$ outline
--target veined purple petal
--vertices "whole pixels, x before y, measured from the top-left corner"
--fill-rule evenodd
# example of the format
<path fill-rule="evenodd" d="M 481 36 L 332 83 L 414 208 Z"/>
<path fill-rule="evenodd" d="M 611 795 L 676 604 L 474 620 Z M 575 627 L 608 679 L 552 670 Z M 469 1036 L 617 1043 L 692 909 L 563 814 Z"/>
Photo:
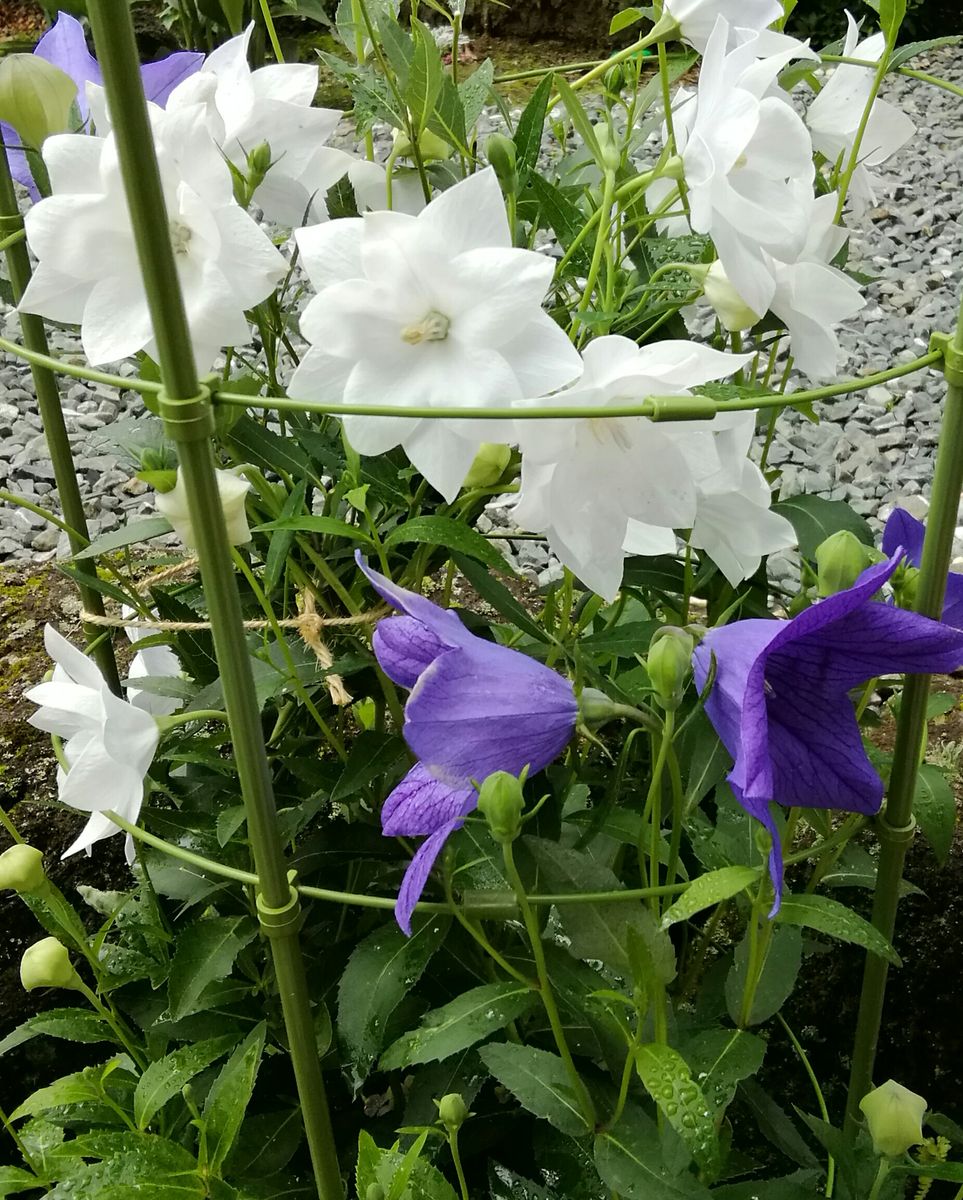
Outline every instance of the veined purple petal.
<path fill-rule="evenodd" d="M 381 597 L 403 614 L 420 622 L 443 643 L 452 646 L 468 644 L 476 639 L 464 626 L 454 611 L 440 608 L 424 597 L 399 586 L 369 567 L 358 550 L 355 555 L 357 564 Z"/>
<path fill-rule="evenodd" d="M 25 151 L 19 148 L 21 144 L 20 136 L 9 124 L 0 122 L 0 136 L 6 151 L 12 177 L 28 190 L 32 200 L 36 201 L 40 199 L 40 194 L 32 176 Z"/>
<path fill-rule="evenodd" d="M 410 747 L 424 764 L 454 778 L 481 780 L 500 769 L 517 775 L 527 765 L 534 774 L 558 756 L 575 731 L 577 704 L 570 681 L 520 652 L 473 638 L 472 644 L 442 655 L 422 674 L 406 705 L 404 735 Z"/>
<path fill-rule="evenodd" d="M 891 558 L 901 546 L 907 559 L 912 566 L 919 567 L 922 557 L 923 544 L 925 533 L 925 525 L 905 510 L 896 507 L 888 518 L 883 533 L 881 547 L 884 554 Z"/>
<path fill-rule="evenodd" d="M 146 98 L 164 108 L 171 93 L 179 84 L 199 70 L 204 60 L 204 54 L 197 52 L 175 52 L 161 60 L 141 66 L 141 74 Z"/>
<path fill-rule="evenodd" d="M 71 78 L 77 86 L 77 102 L 82 118 L 86 120 L 89 110 L 86 97 L 86 82 L 102 85 L 103 81 L 100 67 L 88 49 L 83 26 L 75 17 L 61 11 L 54 26 L 44 34 L 33 52 L 56 66 Z"/>
<path fill-rule="evenodd" d="M 416 904 L 420 898 L 432 868 L 448 837 L 463 825 L 463 818 L 457 818 L 442 826 L 421 845 L 409 865 L 401 885 L 395 907 L 395 915 L 399 926 L 406 935 L 411 936 L 411 918 Z"/>
<path fill-rule="evenodd" d="M 748 814 L 756 819 L 767 829 L 771 837 L 771 847 L 768 862 L 769 872 L 774 892 L 774 901 L 769 914 L 770 918 L 774 917 L 780 908 L 784 885 L 784 867 L 781 843 L 777 826 L 772 815 L 770 803 L 762 800 L 746 798 L 738 787 L 730 778 L 730 785 L 738 802 Z"/>
<path fill-rule="evenodd" d="M 385 800 L 381 814 L 383 833 L 387 836 L 422 836 L 432 834 L 455 818 L 471 811 L 477 802 L 477 794 L 472 786 L 453 787 L 433 775 L 419 762 L 413 767 Z"/>
<path fill-rule="evenodd" d="M 963 574 L 953 572 L 948 575 L 944 605 L 942 616 L 942 622 L 956 629 L 963 629 Z"/>
<path fill-rule="evenodd" d="M 380 666 L 393 682 L 408 689 L 413 688 L 421 674 L 440 654 L 450 650 L 449 644 L 443 642 L 427 627 L 415 618 L 407 616 L 399 616 L 380 620 L 373 635 L 373 647 Z"/>

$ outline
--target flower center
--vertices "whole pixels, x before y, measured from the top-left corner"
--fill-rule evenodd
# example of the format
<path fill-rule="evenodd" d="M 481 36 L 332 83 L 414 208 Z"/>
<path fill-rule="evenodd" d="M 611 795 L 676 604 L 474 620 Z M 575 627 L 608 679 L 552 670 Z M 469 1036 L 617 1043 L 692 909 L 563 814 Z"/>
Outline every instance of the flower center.
<path fill-rule="evenodd" d="M 192 238 L 192 231 L 189 227 L 178 221 L 172 220 L 169 226 L 169 231 L 173 250 L 176 255 L 187 255 Z"/>
<path fill-rule="evenodd" d="M 589 429 L 596 441 L 601 445 L 609 444 L 622 451 L 629 451 L 631 447 L 631 439 L 624 421 L 618 418 L 599 418 L 588 418 Z"/>
<path fill-rule="evenodd" d="M 450 326 L 450 319 L 443 314 L 435 310 L 430 310 L 421 322 L 407 326 L 401 330 L 401 339 L 406 343 L 413 346 L 432 341 L 443 341 L 447 339 Z"/>

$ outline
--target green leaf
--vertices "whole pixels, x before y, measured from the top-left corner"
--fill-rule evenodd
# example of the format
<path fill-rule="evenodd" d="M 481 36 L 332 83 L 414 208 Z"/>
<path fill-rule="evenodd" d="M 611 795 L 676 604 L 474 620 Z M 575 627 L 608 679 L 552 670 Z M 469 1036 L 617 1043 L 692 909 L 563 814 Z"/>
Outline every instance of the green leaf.
<path fill-rule="evenodd" d="M 861 542 L 872 547 L 874 543 L 874 535 L 867 522 L 844 501 L 831 501 L 815 495 L 799 495 L 773 505 L 772 510 L 788 519 L 796 532 L 801 555 L 808 559 L 814 559 L 817 547 L 831 535 L 841 530 L 852 532 Z"/>
<path fill-rule="evenodd" d="M 169 1100 L 180 1093 L 185 1084 L 229 1050 L 237 1042 L 235 1037 L 229 1035 L 184 1046 L 163 1057 L 150 1063 L 139 1080 L 134 1093 L 134 1116 L 140 1130 L 146 1130 L 152 1119 Z"/>
<path fill-rule="evenodd" d="M 609 35 L 612 36 L 633 25 L 645 18 L 646 14 L 643 10 L 637 7 L 629 7 L 615 14 L 612 19 L 610 24 Z"/>
<path fill-rule="evenodd" d="M 410 763 L 410 756 L 404 741 L 396 734 L 374 731 L 364 731 L 354 739 L 348 758 L 341 774 L 331 791 L 330 798 L 333 803 L 358 793 L 370 783 Z"/>
<path fill-rule="evenodd" d="M 717 1123 L 733 1098 L 738 1083 L 756 1074 L 762 1066 L 767 1044 L 763 1039 L 745 1031 L 719 1028 L 703 1031 L 683 1044 L 681 1051 L 693 1074 L 699 1081 L 702 1092 L 713 1119 Z"/>
<path fill-rule="evenodd" d="M 280 531 L 271 538 L 266 561 L 263 585 L 266 594 L 270 595 L 283 577 L 289 556 L 295 540 L 293 531 Z M 307 486 L 307 479 L 298 480 L 285 500 L 280 515 L 280 519 L 291 519 L 301 513 L 305 505 Z"/>
<path fill-rule="evenodd" d="M 248 917 L 205 917 L 183 930 L 178 936 L 170 970 L 169 987 L 170 1019 L 177 1020 L 198 1010 L 201 995 L 208 985 L 229 975 L 238 954 L 256 935 L 256 926 Z"/>
<path fill-rule="evenodd" d="M 907 7 L 907 0 L 880 0 L 879 11 L 881 28 L 886 35 L 888 44 L 892 46 L 895 42 L 900 28 L 906 15 Z"/>
<path fill-rule="evenodd" d="M 531 1047 L 508 1043 L 496 1043 L 484 1047 L 477 1053 L 495 1078 L 512 1093 L 523 1107 L 537 1116 L 546 1119 L 563 1133 L 577 1138 L 590 1132 L 575 1100 L 572 1085 L 562 1059 L 558 1055 Z"/>
<path fill-rule="evenodd" d="M 199 1173 L 199 1165 L 192 1154 L 177 1144 L 166 1139 L 145 1134 L 135 1135 L 124 1134 L 111 1151 L 105 1144 L 100 1150 L 105 1156 L 102 1162 L 86 1166 L 80 1176 L 82 1200 L 201 1200 L 216 1195 L 213 1189 L 209 1191 Z M 78 1176 L 71 1174 L 46 1196 L 46 1200 L 75 1200 L 78 1194 Z M 71 1145 L 68 1141 L 62 1149 L 67 1152 Z M 94 1151 L 96 1146 L 83 1147 Z"/>
<path fill-rule="evenodd" d="M 413 33 L 414 51 L 409 69 L 408 84 L 404 94 L 405 103 L 411 115 L 416 137 L 425 129 L 429 116 L 434 110 L 444 77 L 439 46 L 426 26 L 417 17 L 412 17 L 411 24 Z"/>
<path fill-rule="evenodd" d="M 933 50 L 963 43 L 963 35 L 951 35 L 907 44 L 896 49 L 890 59 L 888 66 L 890 72 L 894 71 L 918 55 L 927 54 Z"/>
<path fill-rule="evenodd" d="M 869 922 L 835 899 L 822 895 L 801 895 L 784 895 L 777 918 L 782 924 L 811 928 L 843 941 L 858 945 L 884 959 L 894 966 L 901 966 L 901 960 L 889 941 Z"/>
<path fill-rule="evenodd" d="M 251 1174 L 259 1177 L 282 1170 L 290 1161 L 304 1137 L 304 1125 L 300 1105 L 275 1112 L 260 1113 L 245 1118 L 238 1138 L 225 1163 L 225 1172 L 228 1176 L 244 1178 Z"/>
<path fill-rule="evenodd" d="M 902 1173 L 957 1183 L 963 1183 L 963 1162 L 946 1162 L 940 1163 L 936 1162 L 924 1163 L 914 1163 L 913 1167 L 897 1165 L 897 1169 Z"/>
<path fill-rule="evenodd" d="M 203 1112 L 207 1137 L 207 1154 L 209 1167 L 214 1174 L 218 1173 L 237 1136 L 250 1101 L 263 1051 L 267 1025 L 262 1021 L 235 1050 L 215 1080 L 207 1097 Z"/>
<path fill-rule="evenodd" d="M 514 142 L 516 150 L 516 168 L 521 186 L 524 187 L 530 173 L 536 167 L 541 149 L 548 104 L 552 91 L 552 76 L 548 74 L 542 78 L 528 102 L 518 121 L 514 135 Z"/>
<path fill-rule="evenodd" d="M 601 152 L 594 126 L 577 94 L 565 78 L 557 74 L 554 78 L 554 87 L 566 110 L 574 128 L 590 151 L 596 162 L 601 162 Z"/>
<path fill-rule="evenodd" d="M 662 928 L 666 929 L 676 922 L 689 919 L 700 911 L 717 904 L 738 894 L 758 880 L 758 872 L 753 868 L 742 866 L 730 866 L 699 876 L 678 899 L 667 909 L 662 918 Z"/>
<path fill-rule="evenodd" d="M 495 71 L 494 64 L 491 59 L 485 59 L 476 69 L 459 84 L 458 89 L 463 109 L 466 127 L 469 131 L 473 129 L 490 98 Z"/>
<path fill-rule="evenodd" d="M 414 924 L 411 937 L 406 937 L 393 922 L 377 929 L 356 946 L 339 983 L 338 994 L 338 1032 L 356 1072 L 362 1079 L 366 1076 L 382 1048 L 387 1020 L 400 1002 L 417 982 L 446 935 L 450 922 L 447 917 L 434 916 L 426 921 Z"/>
<path fill-rule="evenodd" d="M 548 643 L 551 639 L 545 629 L 534 620 L 526 610 L 505 586 L 482 566 L 473 560 L 456 553 L 452 558 L 458 568 L 479 595 L 497 611 L 500 615 L 539 642 Z"/>
<path fill-rule="evenodd" d="M 171 532 L 172 527 L 166 518 L 158 516 L 129 522 L 120 528 L 96 537 L 88 547 L 74 555 L 74 559 L 85 559 L 99 556 L 133 544 L 144 542 Z"/>
<path fill-rule="evenodd" d="M 381 1057 L 380 1068 L 386 1070 L 443 1059 L 488 1037 L 522 1015 L 534 1002 L 536 994 L 527 986 L 511 980 L 472 988 L 441 1008 L 429 1012 L 423 1019 L 420 1027 L 397 1040 Z"/>
<path fill-rule="evenodd" d="M 43 1185 L 33 1174 L 13 1166 L 0 1167 L 0 1197 L 5 1197 L 30 1190 L 39 1190 Z"/>
<path fill-rule="evenodd" d="M 640 902 L 613 901 L 588 904 L 562 905 L 557 910 L 562 928 L 570 940 L 569 951 L 577 958 L 602 961 L 624 976 L 628 976 L 630 965 L 627 950 L 627 928 L 634 929 L 648 948 L 649 954 L 663 984 L 670 982 L 675 976 L 675 953 L 668 935 L 659 928 L 651 911 Z M 552 893 L 606 892 L 623 890 L 624 886 L 611 871 L 586 853 L 568 849 L 546 840 L 526 836 L 524 844 L 534 857 L 540 872 L 540 889 Z"/>
<path fill-rule="evenodd" d="M 535 171 L 530 176 L 529 187 L 538 205 L 539 210 L 538 225 L 545 224 L 550 226 L 564 249 L 568 249 L 580 232 L 585 221 L 585 214 L 556 186 Z M 573 262 L 580 268 L 588 256 L 580 246 L 580 251 L 573 255 Z"/>
<path fill-rule="evenodd" d="M 579 648 L 595 655 L 611 655 L 628 658 L 646 653 L 653 634 L 659 627 L 659 621 L 640 621 L 621 624 L 581 638 L 577 644 Z"/>
<path fill-rule="evenodd" d="M 442 138 L 456 150 L 469 156 L 473 153 L 469 144 L 464 110 L 458 90 L 448 74 L 444 72 L 434 108 L 427 121 L 427 127 Z"/>
<path fill-rule="evenodd" d="M 766 1020 L 779 1010 L 792 991 L 800 968 L 802 955 L 802 937 L 798 929 L 790 925 L 779 925 L 772 930 L 770 946 L 749 1016 L 748 1024 L 758 1024 Z M 725 993 L 729 1013 L 735 1023 L 739 1023 L 741 1006 L 749 958 L 749 930 L 736 948 L 734 963 L 726 978 Z"/>
<path fill-rule="evenodd" d="M 394 72 L 402 96 L 407 91 L 410 68 L 415 54 L 413 39 L 404 31 L 393 13 L 385 11 L 377 15 L 377 24 L 382 47 Z"/>
<path fill-rule="evenodd" d="M 372 546 L 372 539 L 362 530 L 339 519 L 321 515 L 302 514 L 302 515 L 281 518 L 255 527 L 252 532 L 264 532 L 287 531 L 315 533 L 346 538 L 352 541 L 358 541 Z"/>
<path fill-rule="evenodd" d="M 595 1165 L 604 1183 L 624 1200 L 710 1200 L 710 1191 L 688 1174 L 670 1174 L 663 1160 L 660 1134 L 654 1122 L 640 1109 L 630 1103 L 617 1126 L 595 1138 Z"/>
<path fill-rule="evenodd" d="M 956 803 L 953 791 L 942 771 L 932 764 L 923 764 L 919 767 L 913 810 L 921 831 L 933 850 L 941 866 L 945 866 L 951 850 L 956 822 Z"/>
<path fill-rule="evenodd" d="M 821 1176 L 821 1171 L 801 1169 L 790 1176 L 766 1180 L 754 1180 L 713 1189 L 712 1194 L 714 1200 L 811 1200 L 820 1194 L 818 1186 Z"/>
<path fill-rule="evenodd" d="M 263 470 L 270 470 L 297 480 L 303 478 L 315 479 L 316 475 L 309 457 L 291 437 L 283 437 L 245 415 L 238 419 L 232 427 L 228 439 L 234 452 L 241 461 L 247 460 Z"/>
<path fill-rule="evenodd" d="M 490 542 L 474 529 L 459 521 L 444 516 L 425 516 L 406 521 L 394 529 L 385 540 L 385 546 L 389 548 L 408 543 L 420 543 L 439 546 L 449 550 L 466 554 L 492 568 L 504 572 L 508 570 L 506 560 Z"/>
<path fill-rule="evenodd" d="M 636 1068 L 645 1088 L 683 1142 L 702 1173 L 713 1177 L 718 1171 L 720 1154 L 718 1136 L 713 1118 L 701 1088 L 693 1078 L 686 1060 L 675 1050 L 664 1044 L 653 1043 L 639 1047 L 636 1053 Z"/>
<path fill-rule="evenodd" d="M 102 1103 L 105 1079 L 120 1067 L 128 1065 L 130 1060 L 124 1055 L 119 1055 L 102 1064 L 62 1077 L 51 1084 L 32 1093 L 9 1117 L 12 1122 L 26 1116 L 36 1116 L 50 1109 L 81 1104 Z"/>
<path fill-rule="evenodd" d="M 51 1010 L 28 1018 L 0 1042 L 0 1056 L 38 1036 L 49 1036 L 80 1043 L 92 1043 L 114 1040 L 115 1036 L 106 1023 L 95 1013 L 85 1009 L 64 1008 Z"/>

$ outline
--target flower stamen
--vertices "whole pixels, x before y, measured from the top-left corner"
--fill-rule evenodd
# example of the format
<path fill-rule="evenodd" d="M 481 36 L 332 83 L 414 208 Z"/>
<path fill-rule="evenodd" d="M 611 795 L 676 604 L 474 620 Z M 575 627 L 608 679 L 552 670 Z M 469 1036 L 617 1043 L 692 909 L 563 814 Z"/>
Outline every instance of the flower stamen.
<path fill-rule="evenodd" d="M 401 339 L 406 343 L 413 346 L 430 341 L 443 341 L 447 339 L 450 326 L 450 319 L 443 314 L 435 310 L 430 310 L 421 322 L 407 326 L 401 330 Z"/>

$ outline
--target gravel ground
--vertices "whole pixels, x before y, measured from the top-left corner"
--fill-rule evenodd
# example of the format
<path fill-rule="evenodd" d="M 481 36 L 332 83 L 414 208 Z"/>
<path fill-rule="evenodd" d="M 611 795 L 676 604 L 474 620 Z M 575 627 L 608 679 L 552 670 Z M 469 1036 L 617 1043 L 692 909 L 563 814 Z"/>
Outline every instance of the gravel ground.
<path fill-rule="evenodd" d="M 909 78 L 889 78 L 884 94 L 912 117 L 918 130 L 915 140 L 882 170 L 877 206 L 865 216 L 851 238 L 851 262 L 874 280 L 866 286 L 867 306 L 840 334 L 845 354 L 840 375 L 867 375 L 924 353 L 931 331 L 953 328 L 963 276 L 963 225 L 958 202 L 963 190 L 963 104 L 958 97 Z M 768 460 L 783 471 L 783 496 L 806 492 L 847 501 L 873 521 L 894 501 L 927 496 L 932 476 L 944 383 L 941 373 L 929 370 L 822 406 L 818 425 L 790 412 L 782 417 Z M 62 386 L 64 411 L 93 535 L 110 531 L 128 520 L 152 513 L 151 493 L 132 476 L 132 466 L 114 443 L 121 418 L 138 416 L 144 410 L 138 396 L 67 379 Z M 52 468 L 47 458 L 28 367 L 12 356 L 0 355 L 0 488 L 56 508 Z M 44 561 L 66 552 L 65 539 L 39 517 L 21 508 L 0 504 L 0 560 Z M 561 572 L 538 541 L 511 543 L 515 565 L 545 586 Z M 963 84 L 963 53 L 953 48 L 916 61 L 913 65 Z M 51 329 L 51 344 L 55 354 L 80 357 L 79 342 L 66 331 Z M 20 340 L 16 313 L 1 310 L 4 337 Z M 507 515 L 495 509 L 482 519 L 482 529 L 507 524 Z M 791 560 L 772 561 L 777 578 L 792 573 Z M 115 373 L 132 374 L 130 363 L 117 366 Z"/>

